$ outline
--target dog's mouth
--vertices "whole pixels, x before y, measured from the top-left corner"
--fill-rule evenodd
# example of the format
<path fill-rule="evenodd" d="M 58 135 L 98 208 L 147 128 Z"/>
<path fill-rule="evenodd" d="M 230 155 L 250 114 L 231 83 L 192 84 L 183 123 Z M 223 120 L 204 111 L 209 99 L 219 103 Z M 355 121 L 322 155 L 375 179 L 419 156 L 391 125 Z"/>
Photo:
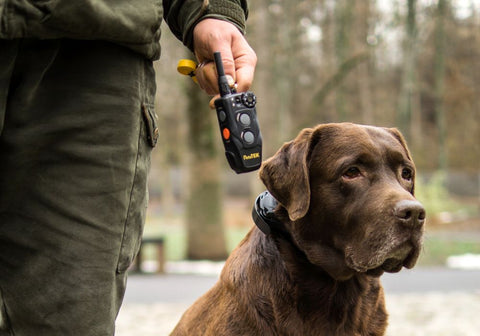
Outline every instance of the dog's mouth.
<path fill-rule="evenodd" d="M 384 237 L 372 239 L 361 246 L 346 246 L 344 250 L 346 266 L 355 272 L 362 273 L 372 276 L 381 276 L 384 272 L 395 273 L 401 271 L 403 267 L 409 269 L 413 268 L 420 254 L 423 238 L 422 231 L 420 231 L 399 239 L 398 234 L 392 234 Z M 395 237 L 395 239 L 388 237 Z M 378 244 L 374 243 L 381 242 Z"/>
<path fill-rule="evenodd" d="M 393 273 L 397 273 L 404 267 L 409 269 L 413 267 L 415 264 L 419 254 L 419 249 L 414 247 L 410 244 L 405 244 L 391 252 L 384 260 L 381 264 L 366 271 L 367 274 L 373 276 L 381 276 L 384 272 Z"/>
<path fill-rule="evenodd" d="M 393 258 L 388 258 L 383 264 L 375 268 L 371 269 L 366 272 L 368 275 L 375 276 L 379 276 L 383 274 L 385 272 L 392 273 L 396 273 L 400 271 L 405 265 L 405 264 L 404 260 Z"/>
<path fill-rule="evenodd" d="M 415 239 L 406 241 L 402 243 L 397 243 L 395 247 L 391 247 L 382 251 L 377 250 L 373 253 L 364 254 L 362 258 L 354 258 L 359 254 L 351 254 L 347 255 L 346 260 L 348 267 L 360 273 L 365 273 L 371 276 L 381 276 L 384 272 L 393 273 L 399 272 L 404 267 L 409 269 L 414 266 L 419 256 L 421 243 L 420 240 Z"/>

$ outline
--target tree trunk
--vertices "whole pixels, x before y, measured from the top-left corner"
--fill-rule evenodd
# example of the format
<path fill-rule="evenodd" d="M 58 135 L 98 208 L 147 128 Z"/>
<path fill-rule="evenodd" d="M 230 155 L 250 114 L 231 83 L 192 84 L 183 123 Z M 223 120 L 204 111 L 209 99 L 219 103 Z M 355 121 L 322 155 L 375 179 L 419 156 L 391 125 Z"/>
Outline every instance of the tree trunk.
<path fill-rule="evenodd" d="M 411 140 L 412 129 L 411 128 L 411 121 L 413 117 L 413 113 L 414 99 L 417 89 L 415 72 L 417 55 L 416 50 L 417 42 L 416 5 L 417 0 L 408 0 L 408 11 L 406 23 L 406 37 L 404 43 L 404 55 L 402 85 L 401 89 L 398 116 L 397 118 L 399 127 L 407 139 L 407 140 Z"/>
<path fill-rule="evenodd" d="M 352 8 L 354 4 L 345 0 L 337 0 L 335 3 L 335 20 L 336 30 L 335 47 L 337 63 L 337 67 L 344 63 L 348 57 L 349 39 L 350 26 L 352 21 Z M 348 118 L 346 103 L 346 88 L 341 82 L 336 91 L 336 108 L 339 121 L 346 121 Z"/>
<path fill-rule="evenodd" d="M 446 38 L 445 29 L 447 9 L 448 4 L 447 0 L 438 0 L 435 39 L 434 77 L 434 100 L 436 117 L 438 134 L 438 167 L 441 171 L 445 171 L 447 167 L 446 129 L 444 104 L 445 82 L 445 68 Z"/>
<path fill-rule="evenodd" d="M 225 237 L 222 222 L 221 178 L 218 146 L 219 138 L 215 117 L 215 112 L 208 108 L 208 98 L 193 81 L 189 81 L 187 89 L 188 104 L 187 115 L 189 129 L 188 136 L 188 141 L 190 156 L 188 168 L 189 173 L 188 192 L 189 190 L 186 213 L 187 239 L 187 258 L 193 260 L 207 259 L 214 260 L 224 260 L 227 256 Z"/>
<path fill-rule="evenodd" d="M 358 98 L 361 117 L 360 121 L 365 124 L 374 124 L 372 97 L 371 82 L 371 73 L 369 65 L 369 61 L 367 58 L 366 62 L 361 62 L 356 70 L 356 78 L 358 94 L 359 98 Z M 355 2 L 354 12 L 355 10 L 353 33 L 354 37 L 353 46 L 354 54 L 364 53 L 368 50 L 368 46 L 366 42 L 370 33 L 371 11 L 370 5 L 371 7 L 370 0 Z"/>

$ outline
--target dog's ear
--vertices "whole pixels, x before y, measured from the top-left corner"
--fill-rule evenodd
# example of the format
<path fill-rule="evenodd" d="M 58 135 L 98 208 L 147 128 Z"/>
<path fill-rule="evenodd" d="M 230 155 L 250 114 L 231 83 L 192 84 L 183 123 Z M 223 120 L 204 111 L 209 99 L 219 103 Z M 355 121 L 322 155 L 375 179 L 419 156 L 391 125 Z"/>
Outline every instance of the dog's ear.
<path fill-rule="evenodd" d="M 412 160 L 412 157 L 409 150 L 405 139 L 401 133 L 397 128 L 384 128 L 397 139 L 404 148 L 409 159 Z"/>
<path fill-rule="evenodd" d="M 386 128 L 386 130 L 397 139 L 405 150 L 406 154 L 412 165 L 414 165 L 413 161 L 412 156 L 408 147 L 405 139 L 401 133 L 397 128 Z M 414 193 L 415 185 L 415 181 L 414 179 L 412 188 L 411 192 L 413 196 Z"/>
<path fill-rule="evenodd" d="M 259 175 L 261 179 L 269 191 L 277 200 L 281 205 L 287 209 L 290 220 L 294 221 L 304 217 L 308 210 L 310 205 L 310 195 L 309 172 L 307 161 L 308 154 L 310 150 L 313 129 L 304 129 L 294 140 L 286 143 L 279 149 L 275 155 L 263 163 Z"/>

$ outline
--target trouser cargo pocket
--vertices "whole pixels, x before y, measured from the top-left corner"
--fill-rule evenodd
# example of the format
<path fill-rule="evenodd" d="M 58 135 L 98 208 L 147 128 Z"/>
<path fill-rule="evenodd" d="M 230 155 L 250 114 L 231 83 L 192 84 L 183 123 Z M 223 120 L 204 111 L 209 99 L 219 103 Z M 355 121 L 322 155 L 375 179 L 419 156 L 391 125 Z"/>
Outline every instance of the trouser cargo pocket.
<path fill-rule="evenodd" d="M 158 134 L 157 123 L 153 105 L 147 104 L 142 104 L 141 109 L 139 134 L 138 143 L 138 149 L 132 186 L 129 205 L 127 213 L 117 269 L 119 273 L 126 271 L 132 263 L 140 247 L 143 230 L 148 199 L 147 180 L 150 164 L 150 156 L 152 148 L 156 145 Z"/>

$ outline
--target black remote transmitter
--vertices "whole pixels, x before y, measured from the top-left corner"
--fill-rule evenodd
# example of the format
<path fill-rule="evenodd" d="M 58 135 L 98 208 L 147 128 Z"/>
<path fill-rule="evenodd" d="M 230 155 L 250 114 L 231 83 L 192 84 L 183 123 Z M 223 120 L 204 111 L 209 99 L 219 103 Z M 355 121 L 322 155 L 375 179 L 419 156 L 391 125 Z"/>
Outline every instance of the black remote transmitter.
<path fill-rule="evenodd" d="M 260 167 L 262 159 L 262 140 L 255 107 L 256 103 L 256 97 L 253 92 L 249 92 L 237 93 L 235 89 L 231 89 L 224 71 L 223 65 L 220 52 L 214 52 L 214 58 L 218 76 L 218 81 L 220 96 L 215 102 L 216 109 L 221 135 L 225 150 L 225 154 L 231 168 L 238 174 L 256 170 Z"/>

